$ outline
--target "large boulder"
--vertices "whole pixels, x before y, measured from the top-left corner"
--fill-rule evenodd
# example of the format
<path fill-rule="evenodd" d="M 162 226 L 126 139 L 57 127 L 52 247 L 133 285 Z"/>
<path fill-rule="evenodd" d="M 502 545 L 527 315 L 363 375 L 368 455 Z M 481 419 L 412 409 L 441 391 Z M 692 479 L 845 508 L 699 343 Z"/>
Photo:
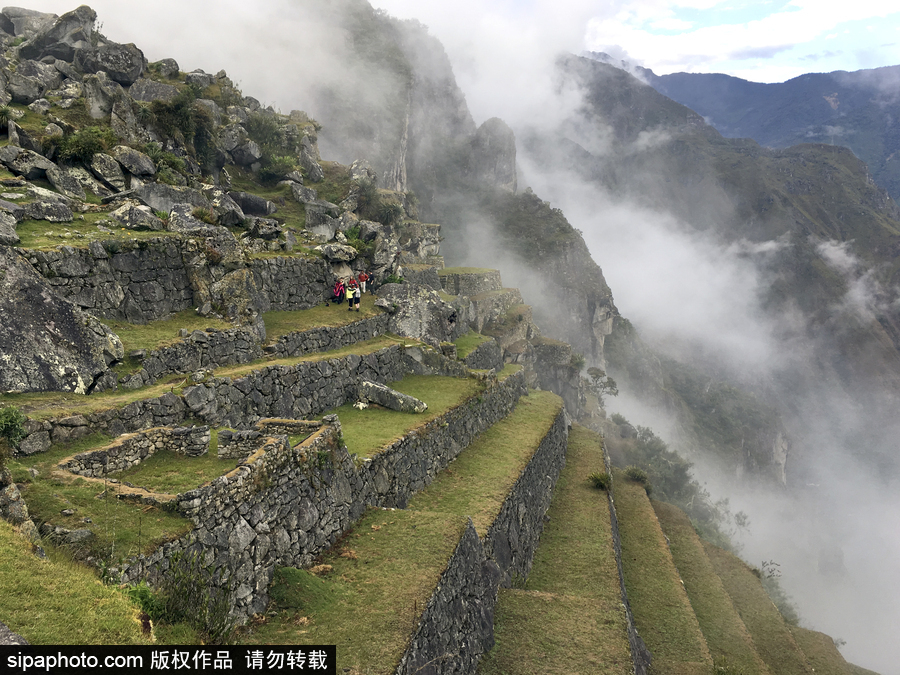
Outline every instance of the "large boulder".
<path fill-rule="evenodd" d="M 55 164 L 38 153 L 15 146 L 10 145 L 0 148 L 0 162 L 13 173 L 23 177 L 28 180 L 32 180 L 45 177 L 47 170 L 56 166 Z"/>
<path fill-rule="evenodd" d="M 134 189 L 134 196 L 155 211 L 169 213 L 175 204 L 190 204 L 195 207 L 211 208 L 212 204 L 200 191 L 191 188 L 172 186 L 160 183 L 147 183 Z"/>
<path fill-rule="evenodd" d="M 314 251 L 319 252 L 323 258 L 330 262 L 349 262 L 355 259 L 358 255 L 358 251 L 351 246 L 343 244 L 332 243 L 315 247 Z"/>
<path fill-rule="evenodd" d="M 148 102 L 157 101 L 170 101 L 178 95 L 178 90 L 175 86 L 148 79 L 140 78 L 129 87 L 129 94 L 134 100 Z"/>
<path fill-rule="evenodd" d="M 156 216 L 148 206 L 137 206 L 131 203 L 122 206 L 110 213 L 110 216 L 116 220 L 123 227 L 134 230 L 140 230 L 161 231 L 166 229 L 166 223 Z"/>
<path fill-rule="evenodd" d="M 13 145 L 39 154 L 43 154 L 41 144 L 33 139 L 28 133 L 12 120 L 9 120 L 7 127 L 9 145 Z"/>
<path fill-rule="evenodd" d="M 324 171 L 319 163 L 317 150 L 313 142 L 307 134 L 301 141 L 300 162 L 301 167 L 305 170 L 310 181 L 315 182 L 321 182 L 324 178 Z"/>
<path fill-rule="evenodd" d="M 16 225 L 16 217 L 5 211 L 0 211 L 0 245 L 9 246 L 16 246 L 20 241 L 15 229 Z"/>
<path fill-rule="evenodd" d="M 256 195 L 250 193 L 238 191 L 232 191 L 227 194 L 233 201 L 239 205 L 245 214 L 249 215 L 264 216 L 268 216 L 277 212 L 277 206 L 272 202 Z"/>
<path fill-rule="evenodd" d="M 125 176 L 119 163 L 112 156 L 98 152 L 93 155 L 90 164 L 90 169 L 97 178 L 115 191 L 119 192 L 125 189 L 126 185 Z"/>
<path fill-rule="evenodd" d="M 152 159 L 144 153 L 127 146 L 119 145 L 112 149 L 112 155 L 118 163 L 133 175 L 144 176 L 153 176 L 156 172 L 156 167 Z"/>
<path fill-rule="evenodd" d="M 53 166 L 46 170 L 46 175 L 47 179 L 54 187 L 57 191 L 70 198 L 84 201 L 86 197 L 85 191 L 77 177 L 68 171 L 57 166 Z"/>
<path fill-rule="evenodd" d="M 5 362 L 0 371 L 0 391 L 67 391 L 89 394 L 113 363 L 123 358 L 124 350 L 120 339 L 104 325 L 72 303 L 57 296 L 29 263 L 10 248 L 0 247 L 0 335 L 0 351 Z"/>
<path fill-rule="evenodd" d="M 365 403 L 373 403 L 392 410 L 413 413 L 421 413 L 427 411 L 427 404 L 416 398 L 390 388 L 384 385 L 363 379 L 359 384 L 358 395 L 359 400 Z"/>
<path fill-rule="evenodd" d="M 111 42 L 100 46 L 80 50 L 76 53 L 74 62 L 76 66 L 84 72 L 91 74 L 103 71 L 114 81 L 125 87 L 129 87 L 139 79 L 146 67 L 147 63 L 142 51 L 133 44 L 120 44 Z"/>
<path fill-rule="evenodd" d="M 22 44 L 19 48 L 19 58 L 40 60 L 45 57 L 50 56 L 69 62 L 73 61 L 77 49 L 91 48 L 91 35 L 97 15 L 95 11 L 86 5 L 82 5 L 76 9 L 62 15 L 53 23 L 39 30 L 33 37 Z"/>
<path fill-rule="evenodd" d="M 127 95 L 121 85 L 110 78 L 106 73 L 102 71 L 96 74 L 85 75 L 82 82 L 86 108 L 93 119 L 101 119 L 110 115 L 115 103 Z"/>
<path fill-rule="evenodd" d="M 14 71 L 8 74 L 7 88 L 14 102 L 27 105 L 42 97 L 46 91 L 59 87 L 62 81 L 62 76 L 53 66 L 32 60 L 24 60 L 19 63 Z"/>
<path fill-rule="evenodd" d="M 14 7 L 5 7 L 0 14 L 0 27 L 6 32 L 17 37 L 30 37 L 43 30 L 53 25 L 58 17 L 54 14 L 41 12 L 29 9 Z"/>
<path fill-rule="evenodd" d="M 250 166 L 262 158 L 263 153 L 259 145 L 254 140 L 247 140 L 230 151 L 235 164 L 246 166 Z"/>
<path fill-rule="evenodd" d="M 211 186 L 203 189 L 204 196 L 209 200 L 216 215 L 219 224 L 228 227 L 239 226 L 243 226 L 246 216 L 243 210 L 238 203 L 233 200 L 229 195 L 219 188 Z"/>
<path fill-rule="evenodd" d="M 375 304 L 390 314 L 388 330 L 402 336 L 418 339 L 437 347 L 443 342 L 451 341 L 458 319 L 456 310 L 442 300 L 438 292 L 427 287 L 404 283 L 405 284 L 387 284 L 378 289 L 378 299 Z"/>

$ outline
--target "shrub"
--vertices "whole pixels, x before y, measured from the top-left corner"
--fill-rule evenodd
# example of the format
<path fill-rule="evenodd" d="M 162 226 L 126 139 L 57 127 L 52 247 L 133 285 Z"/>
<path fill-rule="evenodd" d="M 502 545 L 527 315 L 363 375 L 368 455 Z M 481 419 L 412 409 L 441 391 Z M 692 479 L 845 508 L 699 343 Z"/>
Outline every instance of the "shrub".
<path fill-rule="evenodd" d="M 16 448 L 26 435 L 25 424 L 27 420 L 26 416 L 13 406 L 0 408 L 0 473 L 5 469 L 9 453 L 9 448 Z"/>
<path fill-rule="evenodd" d="M 96 153 L 108 151 L 118 143 L 118 137 L 110 128 L 88 127 L 63 137 L 56 142 L 60 158 L 65 160 L 82 162 L 88 164 Z"/>
<path fill-rule="evenodd" d="M 618 413 L 614 413 L 610 418 L 613 423 L 617 425 L 624 425 L 628 424 L 627 419 L 622 415 Z"/>
<path fill-rule="evenodd" d="M 630 479 L 643 485 L 648 495 L 652 492 L 652 487 L 647 472 L 637 466 L 632 465 L 626 468 L 624 471 L 625 476 Z"/>
<path fill-rule="evenodd" d="M 404 278 L 396 275 L 392 273 L 386 276 L 383 281 L 383 284 L 398 283 L 404 283 Z"/>
<path fill-rule="evenodd" d="M 586 359 L 583 354 L 573 352 L 571 356 L 569 365 L 573 369 L 578 372 L 580 372 L 586 363 Z"/>
<path fill-rule="evenodd" d="M 287 156 L 278 156 L 268 157 L 264 156 L 264 161 L 258 175 L 261 182 L 266 185 L 271 185 L 283 179 L 289 173 L 295 169 L 295 165 L 291 157 Z"/>
<path fill-rule="evenodd" d="M 208 224 L 213 225 L 217 225 L 217 217 L 213 209 L 205 207 L 195 207 L 191 213 L 194 218 Z"/>
<path fill-rule="evenodd" d="M 146 613 L 152 621 L 159 621 L 165 619 L 165 602 L 161 596 L 153 591 L 144 580 L 139 583 L 125 586 L 122 591 L 129 599 Z"/>
<path fill-rule="evenodd" d="M 602 490 L 609 490 L 611 483 L 611 477 L 609 473 L 604 471 L 605 472 L 595 472 L 589 475 L 589 479 L 594 486 L 595 487 Z"/>
<path fill-rule="evenodd" d="M 9 105 L 0 106 L 0 128 L 7 128 L 9 122 L 13 117 L 12 113 L 12 109 Z"/>

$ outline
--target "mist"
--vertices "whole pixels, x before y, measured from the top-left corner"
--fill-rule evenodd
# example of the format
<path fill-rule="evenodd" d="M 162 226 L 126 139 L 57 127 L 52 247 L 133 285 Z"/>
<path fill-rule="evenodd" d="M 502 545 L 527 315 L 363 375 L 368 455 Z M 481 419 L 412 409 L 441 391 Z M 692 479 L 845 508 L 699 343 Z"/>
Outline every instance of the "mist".
<path fill-rule="evenodd" d="M 799 466 L 786 487 L 749 488 L 740 479 L 679 444 L 677 422 L 625 392 L 608 402 L 609 412 L 622 412 L 633 424 L 649 426 L 695 462 L 695 475 L 716 498 L 725 497 L 750 516 L 750 531 L 742 535 L 743 557 L 757 567 L 762 560 L 776 560 L 782 568 L 782 585 L 795 600 L 804 625 L 847 642 L 841 651 L 848 660 L 887 675 L 900 674 L 892 652 L 900 623 L 900 484 L 897 479 L 896 433 L 884 411 L 898 409 L 889 397 L 868 410 L 831 382 L 825 390 L 793 402 L 791 463 Z M 671 214 L 617 197 L 567 171 L 550 170 L 541 157 L 528 156 L 519 148 L 519 190 L 529 186 L 543 199 L 562 209 L 571 224 L 579 229 L 611 287 L 618 309 L 654 347 L 675 357 L 705 358 L 721 376 L 752 384 L 770 384 L 780 372 L 806 362 L 815 346 L 797 337 L 799 319 L 788 312 L 775 315 L 765 309 L 762 296 L 773 281 L 766 260 L 788 245 L 785 241 L 721 243 Z M 311 3 L 276 0 L 253 4 L 238 1 L 184 3 L 171 0 L 126 5 L 116 0 L 94 0 L 102 32 L 116 42 L 135 42 L 151 62 L 172 56 L 183 70 L 225 71 L 242 91 L 283 112 L 298 108 L 318 117 L 322 108 L 313 91 L 322 82 L 345 82 L 362 97 L 377 96 L 381 83 L 368 81 L 361 70 L 352 67 L 344 35 L 310 12 Z M 581 53 L 587 19 L 599 15 L 596 3 L 578 0 L 563 8 L 547 0 L 449 3 L 379 0 L 376 5 L 401 18 L 418 18 L 442 42 L 476 124 L 498 115 L 515 129 L 554 134 L 581 106 L 583 92 L 571 86 L 559 87 L 554 62 L 559 52 Z M 525 301 L 543 312 L 541 285 L 509 255 L 497 250 L 490 223 L 473 215 L 459 262 L 500 268 L 506 285 L 520 287 Z M 877 311 L 884 295 L 843 243 L 817 242 L 822 260 L 848 279 L 848 292 L 835 312 L 856 312 L 864 319 Z M 610 146 L 604 130 L 569 127 L 581 145 L 602 158 Z M 327 140 L 328 118 L 320 118 L 327 130 L 322 157 L 346 162 L 354 160 Z M 76 4 L 44 0 L 28 6 L 62 15 Z M 662 139 L 649 133 L 639 138 L 641 150 Z M 858 459 L 866 453 L 880 458 L 874 465 Z M 616 12 L 616 2 L 602 11 Z"/>

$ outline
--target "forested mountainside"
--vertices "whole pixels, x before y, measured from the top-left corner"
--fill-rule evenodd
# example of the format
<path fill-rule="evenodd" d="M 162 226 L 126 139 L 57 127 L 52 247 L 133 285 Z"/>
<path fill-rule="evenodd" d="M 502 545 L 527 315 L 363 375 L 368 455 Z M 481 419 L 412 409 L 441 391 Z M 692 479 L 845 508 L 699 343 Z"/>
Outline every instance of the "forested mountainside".
<path fill-rule="evenodd" d="M 642 67 L 632 68 L 635 74 L 662 94 L 694 110 L 723 135 L 729 138 L 751 138 L 764 147 L 783 148 L 805 143 L 820 143 L 847 147 L 867 165 L 870 176 L 896 200 L 900 197 L 900 165 L 895 154 L 900 147 L 900 137 L 895 122 L 899 110 L 897 90 L 900 85 L 900 65 L 850 72 L 808 73 L 780 83 L 757 83 L 722 74 L 676 73 L 660 76 Z M 605 54 L 591 52 L 590 57 L 605 63 L 622 66 Z"/>

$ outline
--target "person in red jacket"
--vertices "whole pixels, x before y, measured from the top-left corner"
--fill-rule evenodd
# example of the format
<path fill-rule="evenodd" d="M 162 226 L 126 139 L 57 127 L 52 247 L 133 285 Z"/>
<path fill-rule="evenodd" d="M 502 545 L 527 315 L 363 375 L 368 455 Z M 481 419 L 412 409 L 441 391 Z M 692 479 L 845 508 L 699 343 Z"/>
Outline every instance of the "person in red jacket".
<path fill-rule="evenodd" d="M 342 304 L 344 298 L 345 292 L 345 287 L 342 279 L 338 278 L 335 283 L 333 290 L 335 304 L 338 305 Z"/>
<path fill-rule="evenodd" d="M 364 270 L 359 273 L 358 278 L 359 286 L 361 293 L 366 293 L 366 285 L 370 277 Z"/>

